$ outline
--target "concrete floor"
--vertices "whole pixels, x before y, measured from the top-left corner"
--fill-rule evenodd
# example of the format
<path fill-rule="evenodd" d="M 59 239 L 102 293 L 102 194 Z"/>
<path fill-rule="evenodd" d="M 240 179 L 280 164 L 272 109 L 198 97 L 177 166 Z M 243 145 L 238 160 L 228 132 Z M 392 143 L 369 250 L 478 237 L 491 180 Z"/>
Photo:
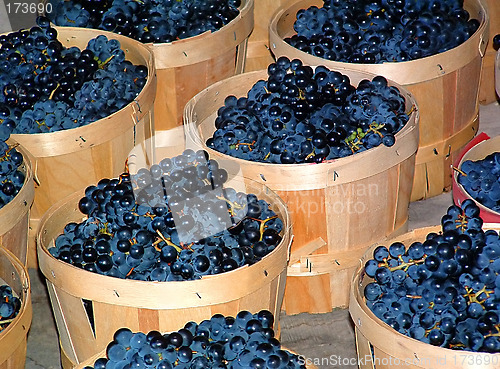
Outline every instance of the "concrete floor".
<path fill-rule="evenodd" d="M 346 309 L 338 309 L 330 313 L 324 314 L 301 314 L 293 316 L 281 315 L 283 345 L 303 355 L 308 358 L 324 360 L 325 365 L 319 365 L 318 368 L 332 368 L 355 369 L 356 365 L 348 365 L 356 356 L 353 327 Z M 43 276 L 38 270 L 30 269 L 32 288 L 33 319 L 28 338 L 28 349 L 25 369 L 56 369 L 61 368 L 57 332 Z M 451 193 L 447 193 L 424 201 L 415 202 L 410 205 L 410 213 L 409 228 L 413 229 L 426 226 L 439 224 L 440 219 L 452 202 Z M 500 135 L 500 107 L 497 102 L 486 106 L 482 106 L 480 112 L 480 130 L 485 132 L 492 136 Z M 4 0 L 0 0 L 0 33 L 20 28 L 20 24 L 24 25 L 29 24 L 30 17 L 7 16 Z"/>

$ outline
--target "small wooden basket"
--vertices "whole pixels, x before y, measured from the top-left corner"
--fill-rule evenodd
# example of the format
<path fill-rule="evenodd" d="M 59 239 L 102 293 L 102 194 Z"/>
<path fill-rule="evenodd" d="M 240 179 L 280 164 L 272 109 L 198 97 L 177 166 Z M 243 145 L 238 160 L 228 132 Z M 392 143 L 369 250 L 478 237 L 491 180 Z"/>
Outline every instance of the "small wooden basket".
<path fill-rule="evenodd" d="M 246 179 L 232 179 L 230 187 L 252 193 L 267 201 L 283 221 L 284 229 L 281 242 L 273 251 L 257 263 L 224 273 L 205 277 L 199 280 L 172 282 L 147 282 L 109 277 L 86 271 L 56 259 L 47 251 L 69 221 L 82 221 L 83 215 L 78 209 L 78 202 L 82 195 L 79 191 L 53 206 L 42 218 L 37 238 L 39 266 L 46 279 L 59 334 L 64 361 L 77 365 L 104 349 L 111 340 L 115 331 L 121 327 L 127 327 L 135 331 L 173 331 L 181 328 L 189 321 L 202 321 L 218 313 L 235 316 L 241 309 L 255 313 L 265 308 L 279 318 L 284 293 L 289 249 L 292 237 L 288 212 L 282 200 L 267 187 Z M 92 305 L 92 316 L 89 316 L 84 306 L 84 301 Z M 279 321 L 276 317 L 275 330 L 279 332 Z"/>
<path fill-rule="evenodd" d="M 358 64 L 332 61 L 317 57 L 299 50 L 286 43 L 283 39 L 297 33 L 292 29 L 298 10 L 314 6 L 322 6 L 322 0 L 296 0 L 279 9 L 275 14 L 270 24 L 270 39 L 271 49 L 276 57 L 284 55 L 291 59 L 297 58 L 310 65 L 321 65 L 338 70 L 346 68 L 382 75 L 402 85 L 414 95 L 420 110 L 420 130 L 419 147 L 416 159 L 415 173 L 411 200 L 415 201 L 440 194 L 451 189 L 452 180 L 449 168 L 455 156 L 476 134 L 479 123 L 479 83 L 483 58 L 488 40 L 488 14 L 481 0 L 465 0 L 464 6 L 470 13 L 472 18 L 480 20 L 480 27 L 472 37 L 458 47 L 436 55 L 412 61 L 392 63 L 370 64 Z"/>
<path fill-rule="evenodd" d="M 470 144 L 474 144 L 471 148 L 466 151 L 455 167 L 460 169 L 463 163 L 468 160 L 472 160 L 475 161 L 484 159 L 487 156 L 495 152 L 500 152 L 500 135 L 490 139 L 486 134 L 482 133 L 475 138 Z M 460 205 L 464 200 L 469 199 L 473 200 L 480 210 L 480 215 L 484 222 L 491 223 L 500 223 L 500 213 L 486 207 L 473 198 L 458 181 L 459 172 L 455 170 L 453 176 L 453 197 L 455 204 Z"/>
<path fill-rule="evenodd" d="M 27 266 L 28 256 L 28 244 L 29 222 L 30 210 L 34 197 L 34 185 L 31 160 L 30 154 L 21 146 L 17 146 L 16 150 L 20 152 L 23 156 L 23 163 L 20 168 L 21 172 L 25 175 L 25 180 L 23 185 L 17 195 L 10 202 L 0 209 L 0 244 L 14 254 L 21 262 L 25 266 Z M 9 140 L 8 145 L 16 145 L 13 141 Z"/>
<path fill-rule="evenodd" d="M 27 269 L 13 253 L 3 247 L 0 247 L 0 277 L 2 284 L 7 283 L 22 301 L 20 311 L 16 317 L 0 334 L 0 369 L 19 369 L 25 367 L 27 344 L 27 337 L 32 321 L 32 312 L 30 283 Z"/>
<path fill-rule="evenodd" d="M 500 354 L 478 353 L 467 351 L 458 351 L 434 346 L 409 337 L 398 332 L 378 318 L 374 314 L 366 305 L 363 293 L 365 286 L 373 280 L 364 273 L 364 264 L 372 255 L 375 245 L 362 258 L 352 280 L 350 296 L 349 311 L 355 326 L 356 344 L 359 362 L 359 369 L 392 369 L 396 368 L 419 369 L 435 369 L 439 368 L 454 369 L 491 369 L 498 368 L 500 364 Z M 423 242 L 428 233 L 441 231 L 441 226 L 434 226 L 417 229 L 394 239 L 386 241 L 384 244 L 388 246 L 394 242 L 402 242 L 407 246 L 416 241 Z M 485 223 L 482 228 L 499 230 L 498 225 L 490 225 Z"/>
<path fill-rule="evenodd" d="M 259 181 L 278 193 L 288 206 L 293 224 L 294 238 L 288 271 L 284 308 L 287 314 L 296 314 L 301 312 L 320 313 L 331 311 L 333 307 L 348 306 L 349 284 L 358 260 L 368 246 L 390 235 L 403 233 L 407 231 L 408 208 L 418 140 L 418 111 L 414 99 L 404 88 L 391 82 L 388 84 L 397 86 L 406 99 L 409 121 L 403 129 L 396 134 L 396 144 L 392 147 L 381 146 L 337 160 L 320 164 L 276 164 L 253 162 L 232 157 L 208 148 L 205 143 L 215 130 L 215 120 L 218 108 L 224 105 L 224 100 L 228 95 L 245 96 L 254 83 L 261 79 L 267 79 L 267 71 L 255 71 L 236 76 L 215 84 L 196 95 L 186 106 L 185 119 L 188 145 L 205 150 L 231 173 L 241 172 L 243 176 Z M 342 70 L 355 86 L 363 79 L 372 79 L 374 75 L 357 71 Z"/>
<path fill-rule="evenodd" d="M 52 204 L 77 190 L 82 189 L 91 184 L 97 183 L 99 179 L 117 176 L 123 172 L 130 151 L 138 144 L 143 142 L 154 134 L 153 115 L 153 106 L 156 88 L 156 78 L 153 55 L 147 47 L 135 40 L 105 31 L 98 31 L 110 39 L 114 38 L 119 41 L 127 59 L 134 63 L 146 65 L 148 69 L 148 80 L 136 99 L 120 110 L 102 119 L 80 127 L 48 133 L 28 134 L 12 134 L 11 138 L 28 150 L 33 159 L 33 176 L 36 184 L 34 204 L 31 210 L 28 267 L 37 267 L 36 252 L 34 241 L 39 220 Z M 88 41 L 98 35 L 94 30 L 74 27 L 55 27 L 58 32 L 58 38 L 65 47 L 76 46 L 83 50 L 87 45 Z"/>
<path fill-rule="evenodd" d="M 242 0 L 239 15 L 229 23 L 216 32 L 206 32 L 200 35 L 181 40 L 174 41 L 170 43 L 146 44 L 153 52 L 155 59 L 158 82 L 154 107 L 155 115 L 155 129 L 159 131 L 172 129 L 178 126 L 182 126 L 182 115 L 185 104 L 197 93 L 211 84 L 243 72 L 246 55 L 248 38 L 254 26 L 254 0 Z"/>

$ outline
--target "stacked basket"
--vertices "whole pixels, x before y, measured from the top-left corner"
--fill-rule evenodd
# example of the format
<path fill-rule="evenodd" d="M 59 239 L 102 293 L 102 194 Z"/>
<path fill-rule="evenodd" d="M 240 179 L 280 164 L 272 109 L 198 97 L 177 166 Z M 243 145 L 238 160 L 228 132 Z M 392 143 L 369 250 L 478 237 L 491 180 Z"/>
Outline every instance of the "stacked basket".
<path fill-rule="evenodd" d="M 404 86 L 414 95 L 420 109 L 421 125 L 412 196 L 412 201 L 434 196 L 451 189 L 451 173 L 449 169 L 456 155 L 477 133 L 479 122 L 479 84 L 483 58 L 488 40 L 488 14 L 482 2 L 477 0 L 464 1 L 464 8 L 469 11 L 471 17 L 480 21 L 480 26 L 473 36 L 459 46 L 445 52 L 432 56 L 405 62 L 373 64 L 360 64 L 329 61 L 298 50 L 284 41 L 284 37 L 289 37 L 294 33 L 293 26 L 298 10 L 314 6 L 321 6 L 322 2 L 317 0 L 302 0 L 287 5 L 275 13 L 270 25 L 270 37 L 271 49 L 276 56 L 284 55 L 292 58 L 298 58 L 311 65 L 324 65 L 333 69 L 353 69 L 382 75 Z"/>

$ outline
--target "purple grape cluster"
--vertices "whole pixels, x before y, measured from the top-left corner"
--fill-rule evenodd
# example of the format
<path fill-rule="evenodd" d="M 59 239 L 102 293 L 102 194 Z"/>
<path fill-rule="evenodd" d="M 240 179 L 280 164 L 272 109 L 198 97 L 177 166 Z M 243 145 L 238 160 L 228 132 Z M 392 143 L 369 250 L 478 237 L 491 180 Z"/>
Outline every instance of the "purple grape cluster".
<path fill-rule="evenodd" d="M 2 332 L 13 320 L 18 314 L 20 310 L 22 305 L 21 301 L 13 292 L 12 288 L 8 285 L 5 284 L 0 286 L 0 332 Z"/>
<path fill-rule="evenodd" d="M 122 328 L 115 332 L 113 341 L 107 346 L 106 357 L 97 359 L 92 366 L 84 367 L 88 369 L 147 368 L 158 369 L 205 369 L 209 368 L 220 369 L 230 368 L 235 369 L 265 368 L 274 369 L 305 369 L 303 361 L 298 355 L 282 349 L 280 342 L 275 338 L 273 329 L 274 315 L 265 309 L 255 314 L 245 311 L 240 311 L 235 317 L 216 314 L 210 318 L 199 323 L 189 322 L 180 330 L 163 334 L 157 331 L 151 331 L 147 333 L 133 332 L 127 328 Z"/>
<path fill-rule="evenodd" d="M 417 241 L 408 246 L 397 241 L 389 246 L 378 246 L 373 253 L 373 258 L 366 262 L 364 272 L 375 280 L 365 286 L 364 293 L 367 305 L 375 315 L 400 333 L 429 344 L 457 350 L 491 352 L 500 352 L 500 236 L 496 230 L 482 230 L 483 222 L 479 215 L 479 207 L 471 200 L 465 200 L 460 207 L 454 205 L 449 208 L 441 220 L 442 232 L 428 234 L 423 242 Z"/>
<path fill-rule="evenodd" d="M 12 133 L 37 133 L 50 132 L 82 126 L 105 117 L 119 110 L 135 99 L 146 83 L 148 75 L 147 67 L 143 65 L 135 65 L 125 59 L 125 54 L 117 40 L 100 35 L 90 41 L 84 50 L 74 47 L 65 48 L 57 38 L 57 31 L 51 27 L 48 18 L 37 17 L 37 25 L 28 30 L 21 30 L 0 36 L 0 125 L 9 127 Z"/>
<path fill-rule="evenodd" d="M 79 208 L 86 217 L 81 223 L 69 223 L 64 228 L 64 232 L 56 238 L 54 247 L 49 248 L 49 252 L 58 259 L 89 271 L 109 276 L 139 280 L 172 281 L 198 279 L 206 275 L 228 272 L 244 265 L 254 264 L 274 250 L 281 241 L 284 230 L 283 222 L 267 202 L 254 194 L 238 192 L 232 188 L 223 186 L 228 178 L 227 172 L 223 169 L 203 151 L 186 150 L 182 155 L 164 159 L 149 169 L 141 169 L 135 174 L 124 173 L 118 178 L 101 180 L 97 185 L 89 186 L 79 202 Z"/>
<path fill-rule="evenodd" d="M 222 153 L 246 160 L 284 164 L 311 162 L 318 163 L 351 155 L 380 145 L 391 146 L 395 144 L 395 136 L 409 120 L 410 112 L 406 112 L 406 100 L 397 87 L 388 85 L 387 80 L 381 76 L 374 77 L 371 81 L 366 79 L 361 81 L 356 88 L 352 86 L 348 76 L 320 65 L 314 69 L 297 59 L 291 60 L 281 56 L 276 62 L 268 66 L 268 79 L 256 82 L 245 97 L 228 96 L 223 107 L 218 110 L 215 122 L 216 131 L 206 142 L 207 146 Z"/>
<path fill-rule="evenodd" d="M 294 25 L 295 35 L 285 38 L 285 42 L 302 51 L 328 60 L 352 63 L 368 63 L 397 62 L 418 59 L 447 51 L 463 43 L 475 33 L 480 25 L 478 20 L 470 18 L 470 14 L 463 7 L 463 0 L 419 0 L 415 1 L 401 0 L 324 0 L 322 7 L 313 6 L 298 11 Z"/>
<path fill-rule="evenodd" d="M 130 37 L 142 42 L 167 43 L 179 39 L 189 38 L 203 33 L 207 31 L 215 32 L 239 15 L 240 0 L 151 0 L 145 1 L 125 0 L 49 0 L 53 11 L 46 14 L 57 26 L 75 26 L 106 30 Z"/>

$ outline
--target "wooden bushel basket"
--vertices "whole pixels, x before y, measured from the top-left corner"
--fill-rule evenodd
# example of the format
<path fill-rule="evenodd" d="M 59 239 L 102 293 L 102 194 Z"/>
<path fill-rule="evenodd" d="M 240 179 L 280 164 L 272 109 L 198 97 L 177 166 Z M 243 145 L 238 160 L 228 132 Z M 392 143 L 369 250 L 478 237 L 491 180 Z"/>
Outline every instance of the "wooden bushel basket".
<path fill-rule="evenodd" d="M 490 35 L 483 63 L 482 74 L 480 84 L 480 91 L 479 100 L 480 104 L 489 104 L 499 100 L 495 90 L 495 62 L 496 52 L 493 47 L 493 37 L 500 32 L 500 2 L 496 0 L 481 0 L 485 2 L 489 16 L 489 33 Z"/>
<path fill-rule="evenodd" d="M 245 179 L 239 180 L 232 179 L 230 186 L 241 191 L 243 187 L 247 193 L 253 193 L 268 202 L 284 222 L 283 239 L 275 250 L 253 265 L 239 268 L 230 272 L 204 277 L 200 280 L 172 282 L 149 282 L 109 277 L 86 271 L 56 259 L 47 251 L 68 222 L 81 220 L 84 216 L 78 209 L 78 202 L 83 193 L 78 192 L 54 205 L 42 218 L 37 238 L 39 265 L 46 280 L 61 344 L 61 352 L 65 362 L 75 365 L 84 361 L 103 350 L 112 339 L 115 331 L 121 327 L 127 327 L 134 331 L 173 331 L 181 328 L 189 321 L 202 321 L 218 313 L 235 316 L 241 309 L 255 313 L 265 308 L 276 316 L 275 330 L 279 331 L 279 316 L 284 294 L 289 249 L 292 237 L 288 212 L 282 200 L 266 186 Z M 90 317 L 84 305 L 85 299 L 92 307 L 92 313 Z"/>
<path fill-rule="evenodd" d="M 34 185 L 31 161 L 29 153 L 21 146 L 17 146 L 16 150 L 20 152 L 23 156 L 23 163 L 20 168 L 21 172 L 25 175 L 25 180 L 23 185 L 17 195 L 7 204 L 0 209 L 0 245 L 12 252 L 24 266 L 27 266 L 28 254 L 28 242 L 29 224 L 30 208 L 33 202 L 34 196 Z M 10 146 L 16 144 L 10 140 L 7 142 Z"/>
<path fill-rule="evenodd" d="M 301 312 L 320 313 L 331 311 L 333 307 L 348 306 L 349 284 L 358 260 L 368 246 L 392 234 L 406 232 L 411 186 L 413 180 L 415 157 L 418 144 L 418 112 L 413 97 L 397 85 L 406 99 L 406 111 L 410 116 L 409 122 L 396 136 L 397 140 L 393 147 L 380 146 L 348 157 L 321 164 L 275 164 L 254 162 L 238 159 L 207 148 L 205 143 L 215 130 L 215 119 L 218 108 L 224 105 L 224 100 L 228 95 L 245 96 L 254 83 L 261 79 L 267 79 L 267 71 L 255 71 L 236 76 L 213 85 L 198 94 L 186 105 L 185 118 L 188 145 L 207 150 L 209 154 L 230 172 L 241 172 L 243 176 L 265 184 L 277 193 L 286 203 L 292 220 L 294 239 L 288 270 L 284 306 L 287 314 L 296 314 Z M 343 71 L 355 86 L 363 79 L 372 79 L 374 75 L 356 71 Z"/>
<path fill-rule="evenodd" d="M 22 301 L 20 311 L 16 317 L 0 334 L 0 369 L 19 369 L 25 367 L 27 344 L 27 336 L 31 325 L 32 317 L 31 295 L 29 278 L 28 273 L 25 267 L 13 253 L 3 247 L 0 247 L 0 284 L 7 283 Z"/>
<path fill-rule="evenodd" d="M 114 38 L 120 41 L 121 47 L 125 52 L 126 58 L 135 64 L 142 64 L 148 66 L 148 80 L 136 99 L 120 110 L 102 119 L 80 127 L 48 133 L 28 134 L 12 134 L 12 139 L 21 144 L 33 157 L 33 175 L 35 182 L 35 199 L 31 210 L 28 267 L 37 267 L 36 250 L 34 240 L 39 220 L 52 204 L 77 190 L 82 189 L 91 184 L 97 183 L 100 179 L 117 176 L 123 172 L 130 151 L 137 145 L 154 134 L 153 115 L 153 105 L 156 88 L 156 77 L 152 52 L 144 45 L 132 39 L 108 32 L 98 31 L 110 39 Z M 58 32 L 58 38 L 65 47 L 76 46 L 83 50 L 90 39 L 99 36 L 95 31 L 82 28 L 64 27 L 55 27 Z"/>
<path fill-rule="evenodd" d="M 456 166 L 459 170 L 463 163 L 468 160 L 472 160 L 475 161 L 484 159 L 487 156 L 495 152 L 500 152 L 500 135 L 492 138 L 481 132 L 470 144 L 474 144 L 470 149 L 466 151 Z M 469 199 L 473 200 L 480 210 L 480 215 L 484 222 L 489 223 L 496 223 L 500 224 L 500 213 L 486 207 L 472 197 L 458 181 L 459 172 L 454 170 L 453 179 L 453 199 L 455 204 L 460 205 L 464 200 Z"/>
<path fill-rule="evenodd" d="M 246 56 L 248 38 L 254 26 L 254 0 L 242 0 L 239 15 L 229 23 L 215 32 L 207 32 L 200 35 L 181 40 L 174 41 L 170 43 L 146 44 L 154 53 L 158 82 L 154 107 L 155 115 L 155 129 L 159 131 L 171 129 L 182 125 L 182 115 L 185 104 L 197 93 L 211 84 L 236 74 L 242 73 Z"/>
<path fill-rule="evenodd" d="M 478 353 L 467 351 L 460 351 L 438 347 L 420 341 L 399 333 L 374 315 L 365 302 L 363 292 L 365 286 L 373 280 L 364 273 L 364 264 L 372 255 L 375 245 L 360 259 L 360 264 L 353 277 L 351 288 L 349 311 L 355 326 L 356 344 L 359 362 L 359 369 L 392 369 L 396 368 L 419 369 L 436 369 L 440 368 L 453 369 L 493 369 L 500 367 L 500 355 L 482 352 Z M 384 243 L 387 247 L 394 242 L 402 242 L 408 247 L 415 241 L 423 242 L 428 233 L 441 231 L 441 226 L 433 226 L 418 229 Z M 482 228 L 499 230 L 498 225 L 490 225 L 485 223 Z"/>
<path fill-rule="evenodd" d="M 472 18 L 480 20 L 480 27 L 472 37 L 458 47 L 436 55 L 416 60 L 405 62 L 373 64 L 359 64 L 330 61 L 301 51 L 286 43 L 283 39 L 296 33 L 293 29 L 297 11 L 312 6 L 322 6 L 322 0 L 300 0 L 279 9 L 275 14 L 270 24 L 270 39 L 271 49 L 276 57 L 284 55 L 291 59 L 297 58 L 310 65 L 322 65 L 337 70 L 345 68 L 369 72 L 383 76 L 402 85 L 415 96 L 420 112 L 420 130 L 419 147 L 416 159 L 414 182 L 411 197 L 413 201 L 435 196 L 451 189 L 451 174 L 448 169 L 453 161 L 455 154 L 473 138 L 477 131 L 479 123 L 479 83 L 483 58 L 488 38 L 488 16 L 485 8 L 479 0 L 465 0 L 464 6 L 470 13 Z"/>

